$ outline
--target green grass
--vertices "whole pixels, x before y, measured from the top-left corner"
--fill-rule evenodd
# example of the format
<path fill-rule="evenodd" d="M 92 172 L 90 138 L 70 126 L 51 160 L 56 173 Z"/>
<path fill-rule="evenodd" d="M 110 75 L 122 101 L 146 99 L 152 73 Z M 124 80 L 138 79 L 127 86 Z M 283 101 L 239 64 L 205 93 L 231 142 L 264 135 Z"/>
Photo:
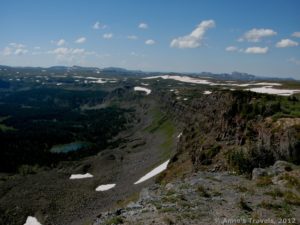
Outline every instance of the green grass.
<path fill-rule="evenodd" d="M 297 188 L 295 189 L 300 190 L 300 179 L 294 176 L 288 175 L 290 174 L 284 173 L 286 174 L 282 174 L 280 178 L 287 181 L 287 182 L 286 186 L 290 188 Z"/>
<path fill-rule="evenodd" d="M 278 210 L 282 208 L 283 207 L 279 204 L 272 203 L 268 201 L 263 200 L 259 205 L 260 207 L 270 210 Z"/>
<path fill-rule="evenodd" d="M 283 197 L 284 194 L 283 193 L 279 188 L 274 188 L 273 190 L 265 192 L 265 194 L 273 197 L 273 199 L 279 198 Z"/>
<path fill-rule="evenodd" d="M 170 157 L 173 144 L 173 134 L 174 136 L 176 130 L 174 125 L 170 118 L 168 118 L 168 116 L 163 114 L 158 108 L 154 108 L 150 113 L 152 117 L 152 123 L 147 127 L 144 130 L 150 133 L 157 133 L 161 134 L 164 138 L 164 139 L 163 143 L 159 146 L 163 149 L 161 158 L 165 159 L 169 157 Z"/>
<path fill-rule="evenodd" d="M 105 222 L 105 225 L 113 225 L 122 224 L 123 223 L 123 219 L 122 218 L 117 216 L 118 217 L 114 217 L 110 219 Z"/>
<path fill-rule="evenodd" d="M 4 117 L 0 117 L 0 123 L 10 118 L 10 116 L 6 116 Z"/>
<path fill-rule="evenodd" d="M 284 194 L 284 201 L 288 204 L 299 206 L 300 206 L 300 196 L 297 194 L 291 191 L 286 191 Z"/>
<path fill-rule="evenodd" d="M 262 187 L 267 186 L 272 184 L 272 180 L 271 177 L 267 176 L 262 176 L 264 177 L 259 177 L 256 182 L 256 184 L 258 187 Z"/>
<path fill-rule="evenodd" d="M 0 130 L 4 132 L 10 131 L 14 131 L 17 130 L 13 127 L 8 126 L 4 124 L 0 124 Z"/>

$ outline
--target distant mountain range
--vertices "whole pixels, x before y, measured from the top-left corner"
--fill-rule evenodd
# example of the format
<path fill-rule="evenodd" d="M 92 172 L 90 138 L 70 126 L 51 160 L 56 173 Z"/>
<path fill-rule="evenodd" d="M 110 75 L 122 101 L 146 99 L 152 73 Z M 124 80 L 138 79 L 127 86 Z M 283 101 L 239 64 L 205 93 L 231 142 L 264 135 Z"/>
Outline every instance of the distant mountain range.
<path fill-rule="evenodd" d="M 74 65 L 70 67 L 66 66 L 54 66 L 45 68 L 41 67 L 15 67 L 0 65 L 0 75 L 5 71 L 15 73 L 26 73 L 39 74 L 42 72 L 60 74 L 68 73 L 72 72 L 97 74 L 101 73 L 106 75 L 117 76 L 147 76 L 152 75 L 150 76 L 166 74 L 175 75 L 187 75 L 201 77 L 209 77 L 221 80 L 249 81 L 270 80 L 277 80 L 282 81 L 286 80 L 291 81 L 296 81 L 295 79 L 290 77 L 286 78 L 272 77 L 262 76 L 258 76 L 246 73 L 238 72 L 226 73 L 222 73 L 218 74 L 209 72 L 193 73 L 186 73 L 164 72 L 146 72 L 139 70 L 128 70 L 123 68 L 115 67 L 109 67 L 100 69 L 96 67 L 83 67 Z"/>

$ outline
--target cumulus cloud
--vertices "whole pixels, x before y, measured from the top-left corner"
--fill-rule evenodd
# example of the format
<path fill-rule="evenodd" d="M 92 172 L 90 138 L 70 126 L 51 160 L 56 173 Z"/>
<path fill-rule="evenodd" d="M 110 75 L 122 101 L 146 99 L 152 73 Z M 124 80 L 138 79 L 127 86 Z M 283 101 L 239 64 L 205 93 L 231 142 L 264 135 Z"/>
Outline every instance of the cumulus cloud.
<path fill-rule="evenodd" d="M 249 47 L 243 52 L 250 54 L 266 54 L 268 51 L 268 47 Z"/>
<path fill-rule="evenodd" d="M 153 41 L 155 40 L 149 39 L 145 41 L 145 44 L 148 45 L 153 45 L 157 42 Z"/>
<path fill-rule="evenodd" d="M 139 38 L 135 35 L 130 35 L 126 37 L 129 39 L 132 40 L 137 40 Z"/>
<path fill-rule="evenodd" d="M 292 35 L 292 37 L 300 38 L 300 31 L 298 32 L 294 32 Z"/>
<path fill-rule="evenodd" d="M 105 39 L 110 39 L 114 36 L 113 35 L 112 33 L 105 33 L 105 35 L 104 33 L 102 37 Z"/>
<path fill-rule="evenodd" d="M 271 29 L 257 29 L 255 28 L 250 30 L 245 33 L 244 34 L 239 40 L 239 41 L 243 41 L 245 40 L 251 42 L 259 42 L 262 38 L 269 37 L 277 35 L 277 32 L 276 32 Z"/>
<path fill-rule="evenodd" d="M 81 48 L 77 48 L 73 49 L 73 48 L 72 48 L 61 47 L 57 48 L 53 50 L 48 52 L 48 53 L 52 54 L 61 55 L 82 55 L 86 53 L 85 49 Z"/>
<path fill-rule="evenodd" d="M 282 40 L 276 43 L 276 47 L 279 48 L 294 47 L 299 45 L 298 43 L 292 40 L 288 39 L 282 39 Z"/>
<path fill-rule="evenodd" d="M 93 55 L 97 56 L 97 53 L 93 52 L 86 51 L 85 49 L 81 48 L 74 48 L 60 47 L 53 50 L 47 52 L 48 54 L 52 54 L 55 55 L 56 59 L 57 60 L 62 62 L 75 63 L 82 61 L 86 56 Z"/>
<path fill-rule="evenodd" d="M 238 47 L 234 46 L 228 46 L 228 48 L 227 46 L 225 50 L 231 52 L 238 51 L 239 50 Z"/>
<path fill-rule="evenodd" d="M 103 29 L 107 28 L 107 25 L 103 24 L 102 24 L 98 21 L 91 27 L 94 29 L 98 30 L 99 29 Z"/>
<path fill-rule="evenodd" d="M 79 38 L 74 42 L 80 44 L 86 42 L 86 37 L 81 37 Z"/>
<path fill-rule="evenodd" d="M 14 53 L 16 55 L 22 55 L 27 53 L 29 51 L 26 49 L 19 48 L 15 50 Z"/>
<path fill-rule="evenodd" d="M 61 40 L 55 41 L 51 40 L 51 43 L 57 45 L 57 46 L 61 46 L 67 43 L 66 42 L 64 39 L 59 39 Z"/>
<path fill-rule="evenodd" d="M 16 55 L 22 55 L 28 53 L 28 50 L 27 50 L 25 45 L 23 44 L 13 43 L 9 43 L 9 45 L 5 47 L 1 53 L 1 54 L 5 56 Z"/>
<path fill-rule="evenodd" d="M 145 23 L 140 23 L 138 26 L 138 28 L 143 29 L 147 29 L 148 27 L 149 26 Z"/>
<path fill-rule="evenodd" d="M 216 26 L 214 20 L 204 20 L 189 34 L 188 35 L 176 38 L 171 41 L 170 46 L 176 48 L 195 48 L 201 46 L 202 43 L 201 43 L 207 30 Z"/>

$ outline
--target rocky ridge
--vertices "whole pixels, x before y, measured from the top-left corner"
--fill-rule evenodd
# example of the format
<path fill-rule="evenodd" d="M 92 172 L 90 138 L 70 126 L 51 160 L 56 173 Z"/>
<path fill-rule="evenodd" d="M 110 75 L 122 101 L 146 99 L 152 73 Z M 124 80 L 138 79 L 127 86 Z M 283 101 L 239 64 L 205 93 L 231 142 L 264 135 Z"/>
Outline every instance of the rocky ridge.
<path fill-rule="evenodd" d="M 138 200 L 130 203 L 125 208 L 119 208 L 113 211 L 101 213 L 92 225 L 109 224 L 143 225 L 154 224 L 160 225 L 181 224 L 190 224 L 194 225 L 209 224 L 225 224 L 229 223 L 236 224 L 299 224 L 300 218 L 300 181 L 299 177 L 300 173 L 300 168 L 290 163 L 282 161 L 277 161 L 274 165 L 264 169 L 254 169 L 252 180 L 240 175 L 228 172 L 209 172 L 199 171 L 183 178 L 174 180 L 168 183 L 158 183 L 142 190 Z"/>

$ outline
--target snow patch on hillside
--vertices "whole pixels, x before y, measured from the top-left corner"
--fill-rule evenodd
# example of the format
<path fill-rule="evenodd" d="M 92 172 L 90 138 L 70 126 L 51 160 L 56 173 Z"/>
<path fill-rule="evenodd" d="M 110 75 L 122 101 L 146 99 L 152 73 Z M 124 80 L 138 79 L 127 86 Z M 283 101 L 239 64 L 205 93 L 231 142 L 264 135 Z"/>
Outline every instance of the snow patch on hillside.
<path fill-rule="evenodd" d="M 272 88 L 272 86 L 266 86 L 262 87 L 254 88 L 246 89 L 252 91 L 252 92 L 263 93 L 279 95 L 284 96 L 289 96 L 295 93 L 299 93 L 300 91 L 300 90 L 283 89 L 280 89 Z"/>
<path fill-rule="evenodd" d="M 35 217 L 29 216 L 28 216 L 26 221 L 24 225 L 41 225 L 41 224 Z"/>
<path fill-rule="evenodd" d="M 136 86 L 135 88 L 134 86 L 134 91 L 141 91 L 146 92 L 146 95 L 149 95 L 151 92 L 151 90 L 147 88 L 143 87 Z"/>
<path fill-rule="evenodd" d="M 104 184 L 106 185 L 101 185 L 96 188 L 95 190 L 98 191 L 106 191 L 115 187 L 117 185 L 115 184 Z"/>
<path fill-rule="evenodd" d="M 144 176 L 139 179 L 139 180 L 134 183 L 134 184 L 138 184 L 143 182 L 155 176 L 160 173 L 166 169 L 168 164 L 170 160 L 167 160 L 167 161 L 160 165 L 154 169 L 152 170 Z"/>
<path fill-rule="evenodd" d="M 85 173 L 87 174 L 72 174 L 70 177 L 70 179 L 77 179 L 92 178 L 93 176 L 93 175 L 89 173 Z"/>

